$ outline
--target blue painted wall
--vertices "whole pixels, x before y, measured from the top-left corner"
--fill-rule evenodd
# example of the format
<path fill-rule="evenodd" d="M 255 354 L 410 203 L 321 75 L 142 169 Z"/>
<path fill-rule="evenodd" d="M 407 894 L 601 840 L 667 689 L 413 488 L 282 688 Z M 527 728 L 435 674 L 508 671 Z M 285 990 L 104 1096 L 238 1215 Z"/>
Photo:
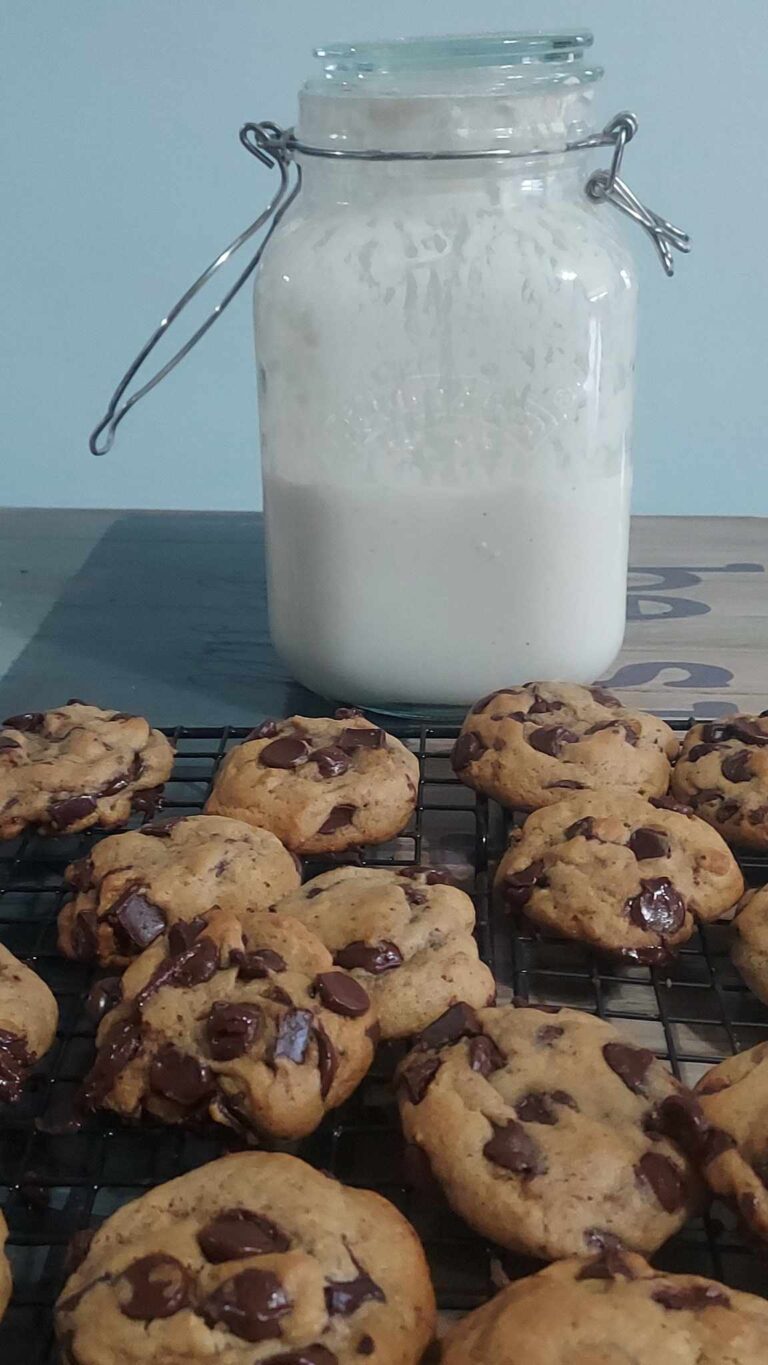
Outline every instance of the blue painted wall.
<path fill-rule="evenodd" d="M 281 6 L 257 0 L 2 0 L 3 204 L 5 242 L 0 267 L 5 357 L 0 368 L 0 410 L 3 422 L 0 504 L 247 509 L 260 505 L 254 380 L 248 302 L 243 298 L 187 363 L 126 422 L 113 455 L 95 462 L 85 440 L 117 378 L 154 323 L 198 271 L 259 209 L 270 181 L 237 145 L 237 128 L 247 118 L 293 119 L 295 92 L 312 64 L 312 44 L 343 38 L 589 23 L 596 33 L 595 59 L 608 68 L 598 100 L 605 116 L 629 106 L 641 115 L 642 133 L 629 152 L 627 178 L 655 207 L 692 231 L 696 250 L 671 283 L 664 280 L 649 246 L 638 240 L 642 289 L 635 510 L 644 513 L 768 513 L 766 348 L 768 183 L 764 136 L 768 99 L 764 66 L 768 19 L 765 0 L 735 0 L 726 12 L 712 0 L 651 0 L 621 4 L 613 0 L 439 0 L 390 0 L 386 7 L 360 0 L 296 0 Z"/>

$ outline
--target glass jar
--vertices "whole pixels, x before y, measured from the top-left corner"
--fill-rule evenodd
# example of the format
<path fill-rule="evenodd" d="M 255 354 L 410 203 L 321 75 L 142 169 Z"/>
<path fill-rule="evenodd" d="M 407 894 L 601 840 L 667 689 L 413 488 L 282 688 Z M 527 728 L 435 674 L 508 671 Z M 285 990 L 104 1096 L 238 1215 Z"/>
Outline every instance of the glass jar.
<path fill-rule="evenodd" d="M 552 155 L 493 159 L 388 161 L 298 157 L 303 189 L 268 243 L 254 283 L 271 630 L 276 648 L 297 679 L 317 692 L 367 704 L 462 705 L 495 688 L 537 677 L 590 681 L 606 672 L 623 641 L 628 543 L 636 285 L 620 217 L 585 194 L 595 152 L 563 150 L 566 143 L 594 132 L 591 99 L 600 70 L 586 67 L 582 55 L 591 38 L 585 35 L 419 40 L 320 51 L 324 73 L 301 90 L 298 140 L 326 149 L 386 148 L 391 151 L 549 150 Z"/>

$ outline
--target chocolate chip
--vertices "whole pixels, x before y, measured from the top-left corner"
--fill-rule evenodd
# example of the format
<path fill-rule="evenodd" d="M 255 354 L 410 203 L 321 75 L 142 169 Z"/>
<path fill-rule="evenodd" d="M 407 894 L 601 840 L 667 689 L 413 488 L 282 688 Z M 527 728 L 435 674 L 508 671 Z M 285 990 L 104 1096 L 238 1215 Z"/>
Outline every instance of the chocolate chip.
<path fill-rule="evenodd" d="M 288 992 L 278 985 L 273 984 L 264 989 L 263 994 L 263 998 L 285 1006 L 290 1009 L 294 1006 L 294 1001 Z"/>
<path fill-rule="evenodd" d="M 627 900 L 625 908 L 631 922 L 638 928 L 664 935 L 675 934 L 685 923 L 685 903 L 681 895 L 666 877 L 640 879 L 641 890 L 639 894 Z"/>
<path fill-rule="evenodd" d="M 363 716 L 364 712 L 359 708 L 353 707 L 340 707 L 335 710 L 334 714 L 334 718 L 338 720 L 345 719 L 349 719 Z"/>
<path fill-rule="evenodd" d="M 210 1098 L 215 1089 L 215 1083 L 209 1068 L 194 1057 L 179 1050 L 172 1044 L 164 1044 L 153 1058 L 149 1068 L 148 1079 L 150 1088 L 158 1094 L 187 1109 L 193 1108 Z"/>
<path fill-rule="evenodd" d="M 595 701 L 602 705 L 610 707 L 622 705 L 621 701 L 616 697 L 605 689 L 597 685 L 587 688 L 587 690 Z"/>
<path fill-rule="evenodd" d="M 520 697 L 520 689 L 501 688 L 489 694 L 479 700 L 471 709 L 471 714 L 480 714 L 497 698 L 503 696 L 509 696 Z"/>
<path fill-rule="evenodd" d="M 276 952 L 268 948 L 232 953 L 232 961 L 237 963 L 238 969 L 238 977 L 246 981 L 267 978 L 270 973 L 282 973 L 288 968 L 284 958 Z"/>
<path fill-rule="evenodd" d="M 480 759 L 486 751 L 487 747 L 478 733 L 474 731 L 467 731 L 459 736 L 454 746 L 451 757 L 451 764 L 454 771 L 458 772 Z"/>
<path fill-rule="evenodd" d="M 272 738 L 278 734 L 280 728 L 278 722 L 268 717 L 249 733 L 245 738 L 245 742 L 267 738 Z"/>
<path fill-rule="evenodd" d="M 609 1042 L 603 1046 L 602 1053 L 607 1064 L 623 1082 L 633 1094 L 647 1095 L 645 1084 L 649 1070 L 655 1060 L 654 1054 L 646 1049 L 638 1048 L 618 1042 Z"/>
<path fill-rule="evenodd" d="M 680 1171 L 668 1158 L 654 1152 L 649 1152 L 644 1154 L 634 1168 L 637 1177 L 651 1188 L 658 1202 L 666 1212 L 672 1213 L 684 1206 L 686 1194 L 684 1182 Z"/>
<path fill-rule="evenodd" d="M 439 1048 L 456 1042 L 463 1037 L 470 1037 L 483 1033 L 482 1026 L 474 1009 L 464 1002 L 459 1002 L 448 1009 L 418 1035 L 418 1042 L 422 1047 Z"/>
<path fill-rule="evenodd" d="M 305 740 L 294 736 L 284 736 L 269 743 L 259 753 L 258 760 L 263 766 L 289 770 L 302 765 L 308 761 L 311 748 L 310 744 Z"/>
<path fill-rule="evenodd" d="M 545 1025 L 538 1029 L 536 1035 L 536 1041 L 542 1045 L 549 1046 L 559 1039 L 564 1033 L 564 1027 L 556 1025 Z"/>
<path fill-rule="evenodd" d="M 553 757 L 559 757 L 565 744 L 578 743 L 579 737 L 574 732 L 560 725 L 536 728 L 527 738 L 527 742 L 534 750 Z"/>
<path fill-rule="evenodd" d="M 544 860 L 537 860 L 527 867 L 507 873 L 502 882 L 502 895 L 507 904 L 514 910 L 522 909 L 529 901 L 535 887 L 544 876 Z"/>
<path fill-rule="evenodd" d="M 240 1339 L 255 1343 L 282 1336 L 280 1319 L 291 1310 L 291 1302 L 280 1279 L 269 1270 L 247 1269 L 218 1285 L 201 1304 L 200 1313 L 209 1327 L 223 1327 Z"/>
<path fill-rule="evenodd" d="M 143 762 L 140 755 L 135 755 L 130 770 L 120 772 L 99 789 L 97 795 L 102 796 L 110 796 L 118 794 L 125 789 L 143 773 Z"/>
<path fill-rule="evenodd" d="M 698 1158 L 703 1167 L 719 1157 L 725 1152 L 731 1150 L 737 1145 L 734 1138 L 724 1130 L 713 1126 L 706 1132 L 698 1149 Z"/>
<path fill-rule="evenodd" d="M 724 724 L 713 722 L 701 725 L 701 738 L 706 743 L 717 745 L 731 737 L 732 732 L 729 724 Z"/>
<path fill-rule="evenodd" d="M 286 1234 L 266 1217 L 243 1208 L 236 1208 L 220 1212 L 200 1230 L 197 1238 L 201 1251 L 208 1261 L 215 1264 L 246 1257 L 286 1252 L 290 1246 L 290 1240 Z"/>
<path fill-rule="evenodd" d="M 51 803 L 47 813 L 50 824 L 58 831 L 62 831 L 79 822 L 97 810 L 97 803 L 93 797 L 84 795 L 72 797 Z"/>
<path fill-rule="evenodd" d="M 168 934 L 168 946 L 171 954 L 180 954 L 190 948 L 206 926 L 207 922 L 205 916 L 199 915 L 190 920 L 180 920 L 171 925 Z"/>
<path fill-rule="evenodd" d="M 468 1058 L 471 1069 L 486 1077 L 506 1065 L 506 1058 L 491 1038 L 485 1034 L 470 1039 L 468 1046 Z"/>
<path fill-rule="evenodd" d="M 665 1098 L 656 1109 L 653 1121 L 657 1132 L 673 1141 L 691 1156 L 698 1156 L 703 1144 L 707 1142 L 711 1129 L 700 1105 L 693 1095 L 682 1091 Z"/>
<path fill-rule="evenodd" d="M 375 1344 L 373 1338 L 366 1334 L 360 1338 L 356 1348 L 356 1353 L 362 1355 L 367 1356 L 373 1354 L 375 1349 Z"/>
<path fill-rule="evenodd" d="M 427 865 L 413 865 L 397 869 L 397 875 L 402 878 L 412 879 L 423 875 L 426 885 L 444 885 L 453 886 L 454 882 L 450 873 L 443 869 L 431 867 Z"/>
<path fill-rule="evenodd" d="M 173 830 L 187 817 L 176 817 L 160 821 L 145 824 L 138 829 L 138 833 L 152 837 L 163 838 L 170 838 Z"/>
<path fill-rule="evenodd" d="M 99 926 L 99 918 L 96 911 L 84 910 L 77 913 L 73 921 L 71 935 L 71 946 L 73 955 L 76 960 L 86 962 L 94 960 L 97 956 L 99 940 L 98 930 Z"/>
<path fill-rule="evenodd" d="M 160 964 L 136 998 L 137 1007 L 143 1008 L 149 998 L 163 987 L 189 987 L 204 983 L 211 979 L 219 968 L 219 947 L 213 940 L 206 936 L 197 939 L 188 947 L 178 952 L 169 954 Z M 178 942 L 178 936 L 173 940 Z"/>
<path fill-rule="evenodd" d="M 632 832 L 627 845 L 638 861 L 670 856 L 671 848 L 669 840 L 663 832 L 649 827 L 640 827 Z"/>
<path fill-rule="evenodd" d="M 374 1282 L 358 1261 L 349 1253 L 359 1273 L 355 1278 L 347 1281 L 335 1281 L 327 1283 L 325 1289 L 325 1300 L 327 1313 L 332 1316 L 350 1316 L 366 1301 L 386 1302 L 386 1296 L 380 1286 Z"/>
<path fill-rule="evenodd" d="M 706 744 L 702 743 L 694 746 L 686 753 L 682 755 L 685 760 L 691 762 L 696 762 L 710 753 L 716 751 L 719 746 L 715 744 Z"/>
<path fill-rule="evenodd" d="M 311 1011 L 299 1009 L 291 1009 L 281 1017 L 278 1024 L 277 1033 L 272 1052 L 274 1061 L 282 1057 L 297 1064 L 304 1062 L 308 1048 L 312 1032 L 313 1018 Z"/>
<path fill-rule="evenodd" d="M 324 1006 L 332 1011 L 345 1017 L 356 1018 L 365 1014 L 370 1007 L 370 1000 L 366 992 L 356 979 L 341 972 L 331 972 L 319 973 L 315 979 L 315 987 Z"/>
<path fill-rule="evenodd" d="M 545 784 L 545 790 L 555 789 L 586 790 L 586 784 L 573 780 L 564 780 Z"/>
<path fill-rule="evenodd" d="M 0 735 L 0 752 L 5 751 L 9 751 L 15 749 L 19 749 L 22 747 L 19 742 L 13 739 L 9 736 Z"/>
<path fill-rule="evenodd" d="M 343 730 L 336 742 L 337 746 L 346 753 L 352 753 L 357 749 L 378 749 L 386 747 L 386 736 L 384 731 L 377 727 L 356 727 Z"/>
<path fill-rule="evenodd" d="M 205 1025 L 206 1036 L 211 1057 L 217 1061 L 228 1061 L 244 1055 L 250 1048 L 260 1032 L 263 1021 L 263 1014 L 257 1005 L 220 1002 L 215 1002 L 212 1006 Z"/>
<path fill-rule="evenodd" d="M 633 747 L 637 746 L 639 737 L 638 733 L 627 721 L 614 720 L 593 725 L 584 732 L 589 736 L 602 732 L 611 730 L 616 731 L 620 730 L 623 734 L 625 741 Z"/>
<path fill-rule="evenodd" d="M 688 816 L 692 815 L 692 807 L 681 803 L 668 796 L 649 797 L 649 804 L 659 809 L 663 809 Z"/>
<path fill-rule="evenodd" d="M 578 1110 L 576 1102 L 571 1095 L 563 1091 L 547 1092 L 539 1092 L 531 1091 L 513 1106 L 518 1117 L 523 1123 L 533 1123 L 551 1126 L 555 1125 L 559 1120 L 556 1106 L 559 1105 Z"/>
<path fill-rule="evenodd" d="M 110 1010 L 115 1008 L 122 1000 L 122 980 L 120 976 L 112 975 L 97 979 L 90 988 L 86 1001 L 86 1010 L 91 1019 L 98 1023 Z"/>
<path fill-rule="evenodd" d="M 518 1121 L 509 1121 L 504 1126 L 493 1123 L 493 1136 L 484 1144 L 483 1153 L 488 1160 L 514 1173 L 530 1177 L 546 1173 L 547 1163 L 541 1150 Z"/>
<path fill-rule="evenodd" d="M 397 1084 L 403 1086 L 408 1093 L 410 1101 L 415 1105 L 420 1104 L 424 1098 L 430 1085 L 440 1068 L 441 1060 L 439 1056 L 430 1052 L 421 1052 L 418 1048 L 405 1061 L 401 1066 L 398 1073 Z"/>
<path fill-rule="evenodd" d="M 110 1091 L 117 1077 L 141 1050 L 142 1042 L 142 1035 L 140 1027 L 130 1020 L 116 1022 L 100 1045 L 94 1065 L 83 1083 L 82 1098 L 85 1105 L 89 1107 L 97 1107 Z"/>
<path fill-rule="evenodd" d="M 331 1039 L 322 1024 L 318 1021 L 315 1025 L 315 1036 L 318 1052 L 318 1062 L 321 1096 L 324 1100 L 330 1091 L 338 1068 L 338 1055 Z"/>
<path fill-rule="evenodd" d="M 369 945 L 360 940 L 355 940 L 337 951 L 334 956 L 334 963 L 347 970 L 358 969 L 377 975 L 402 966 L 403 957 L 396 945 L 388 940 L 382 940 L 379 944 Z"/>
<path fill-rule="evenodd" d="M 751 762 L 751 756 L 747 749 L 743 749 L 724 758 L 721 763 L 721 772 L 726 779 L 736 784 L 749 781 L 752 777 Z"/>
<path fill-rule="evenodd" d="M 719 823 L 723 823 L 734 818 L 739 812 L 741 808 L 739 800 L 734 799 L 730 799 L 722 802 L 715 813 L 715 818 Z"/>
<path fill-rule="evenodd" d="M 759 726 L 757 722 L 746 717 L 734 717 L 730 722 L 728 728 L 730 737 L 736 738 L 744 744 L 762 746 L 768 745 L 768 730 Z M 766 713 L 761 713 L 761 717 L 765 717 Z"/>
<path fill-rule="evenodd" d="M 579 1272 L 576 1277 L 577 1281 L 581 1281 L 593 1279 L 604 1280 L 611 1280 L 622 1277 L 630 1281 L 635 1279 L 634 1271 L 624 1255 L 619 1243 L 619 1247 L 607 1246 L 597 1258 L 588 1262 Z"/>
<path fill-rule="evenodd" d="M 427 896 L 425 892 L 412 887 L 404 887 L 403 892 L 409 905 L 414 906 L 424 906 L 427 902 Z"/>
<path fill-rule="evenodd" d="M 0 1029 L 0 1101 L 13 1104 L 20 1098 L 25 1074 L 36 1058 L 28 1052 L 26 1040 L 22 1037 L 5 1029 Z"/>
<path fill-rule="evenodd" d="M 34 712 L 15 715 L 5 719 L 2 723 L 3 728 L 10 728 L 22 732 L 27 732 L 36 733 L 43 729 L 45 721 L 44 713 Z"/>
<path fill-rule="evenodd" d="M 747 814 L 748 823 L 753 826 L 761 826 L 768 822 L 768 805 L 763 805 L 754 809 Z"/>
<path fill-rule="evenodd" d="M 652 1290 L 651 1298 L 668 1310 L 698 1312 L 710 1307 L 731 1307 L 731 1300 L 725 1291 L 713 1282 L 677 1286 L 672 1284 Z"/>
<path fill-rule="evenodd" d="M 357 807 L 351 804 L 341 804 L 333 807 L 329 815 L 319 828 L 317 833 L 323 835 L 331 834 L 342 828 L 351 824 Z"/>
<path fill-rule="evenodd" d="M 114 1281 L 119 1309 L 128 1318 L 147 1322 L 171 1317 L 191 1303 L 191 1277 L 186 1267 L 174 1257 L 163 1253 L 154 1253 L 138 1259 L 127 1266 Z"/>
<path fill-rule="evenodd" d="M 136 791 L 131 794 L 131 809 L 151 817 L 155 814 L 158 806 L 162 804 L 163 792 L 163 785 Z"/>
<path fill-rule="evenodd" d="M 119 946 L 125 946 L 132 950 L 145 948 L 164 932 L 167 923 L 165 912 L 145 896 L 143 892 L 134 887 L 129 887 L 111 907 L 110 916 L 114 923 L 117 938 L 122 940 Z"/>
<path fill-rule="evenodd" d="M 537 694 L 527 713 L 528 716 L 553 712 L 559 710 L 563 709 L 564 704 L 559 701 L 554 701 L 548 700 Z"/>
<path fill-rule="evenodd" d="M 340 776 L 348 771 L 350 765 L 348 755 L 337 745 L 315 750 L 310 754 L 310 761 L 315 762 L 322 777 L 331 778 Z"/>
<path fill-rule="evenodd" d="M 595 822 L 593 817 L 583 817 L 575 822 L 563 831 L 563 835 L 564 839 L 569 840 L 578 837 L 583 837 L 588 840 L 595 840 L 599 838 L 594 832 Z"/>
<path fill-rule="evenodd" d="M 338 1356 L 321 1344 L 317 1343 L 309 1346 L 275 1356 L 271 1356 L 263 1362 L 263 1365 L 338 1365 Z"/>
<path fill-rule="evenodd" d="M 622 1240 L 615 1234 L 603 1229 L 594 1227 L 584 1230 L 584 1241 L 586 1246 L 593 1250 L 601 1253 L 607 1250 L 612 1251 L 622 1251 L 626 1249 Z"/>

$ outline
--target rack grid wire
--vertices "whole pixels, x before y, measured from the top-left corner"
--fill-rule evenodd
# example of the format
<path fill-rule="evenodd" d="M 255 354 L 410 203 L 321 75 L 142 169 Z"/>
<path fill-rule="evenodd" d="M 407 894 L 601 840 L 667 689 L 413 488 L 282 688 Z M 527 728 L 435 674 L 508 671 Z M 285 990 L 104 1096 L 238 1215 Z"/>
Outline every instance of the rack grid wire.
<path fill-rule="evenodd" d="M 51 1307 L 64 1282 L 67 1244 L 76 1232 L 91 1227 L 143 1191 L 242 1145 L 227 1130 L 183 1131 L 150 1122 L 132 1127 L 95 1115 L 77 1132 L 68 1123 L 78 1086 L 93 1057 L 93 1024 L 84 1008 L 89 985 L 102 972 L 64 959 L 56 949 L 56 916 L 68 893 L 62 877 L 67 863 L 84 855 L 102 833 L 49 839 L 29 835 L 0 847 L 0 941 L 42 976 L 58 999 L 61 1020 L 55 1045 L 34 1072 L 19 1103 L 0 1107 L 0 1201 L 10 1229 L 8 1248 L 14 1276 L 14 1296 L 0 1329 L 0 1362 L 5 1365 L 55 1365 Z M 672 964 L 659 968 L 610 962 L 571 942 L 550 938 L 521 927 L 494 906 L 491 893 L 493 868 L 506 843 L 511 817 L 461 784 L 450 771 L 449 752 L 458 731 L 453 726 L 398 724 L 388 726 L 418 754 L 421 771 L 417 811 L 407 830 L 392 843 L 360 852 L 361 865 L 433 864 L 447 867 L 475 901 L 479 952 L 496 974 L 500 1000 L 519 997 L 588 1010 L 613 1021 L 633 1041 L 668 1059 L 676 1075 L 691 1084 L 713 1064 L 768 1037 L 768 1010 L 746 989 L 729 960 L 727 925 L 709 926 L 691 939 Z M 485 1300 L 504 1278 L 536 1269 L 535 1264 L 499 1251 L 471 1233 L 450 1209 L 402 1144 L 390 1079 L 403 1046 L 386 1045 L 357 1092 L 308 1139 L 287 1148 L 350 1184 L 374 1188 L 394 1202 L 416 1226 L 428 1254 L 440 1308 L 449 1313 L 465 1312 Z M 744 1241 L 730 1212 L 716 1203 L 703 1217 L 693 1220 L 653 1258 L 661 1268 L 710 1275 L 732 1286 L 764 1294 L 767 1281 L 764 1253 Z M 164 730 L 178 750 L 174 770 L 164 792 L 163 815 L 201 812 L 223 754 L 247 735 L 247 727 L 180 727 Z M 768 883 L 768 858 L 750 854 L 740 860 L 749 885 Z M 307 877 L 330 865 L 314 858 L 304 865 Z"/>

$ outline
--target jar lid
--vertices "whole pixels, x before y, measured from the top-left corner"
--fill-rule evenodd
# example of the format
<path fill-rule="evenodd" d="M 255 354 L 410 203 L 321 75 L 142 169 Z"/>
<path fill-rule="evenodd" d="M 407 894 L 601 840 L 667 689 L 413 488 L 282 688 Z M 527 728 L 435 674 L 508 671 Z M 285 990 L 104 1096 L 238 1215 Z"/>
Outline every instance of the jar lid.
<path fill-rule="evenodd" d="M 576 32 L 533 32 L 451 35 L 353 43 L 337 43 L 316 47 L 313 52 L 324 64 L 323 80 L 343 85 L 417 73 L 495 68 L 507 79 L 542 79 L 586 83 L 599 79 L 603 70 L 582 65 L 584 52 L 594 43 L 591 32 L 583 30 Z"/>

